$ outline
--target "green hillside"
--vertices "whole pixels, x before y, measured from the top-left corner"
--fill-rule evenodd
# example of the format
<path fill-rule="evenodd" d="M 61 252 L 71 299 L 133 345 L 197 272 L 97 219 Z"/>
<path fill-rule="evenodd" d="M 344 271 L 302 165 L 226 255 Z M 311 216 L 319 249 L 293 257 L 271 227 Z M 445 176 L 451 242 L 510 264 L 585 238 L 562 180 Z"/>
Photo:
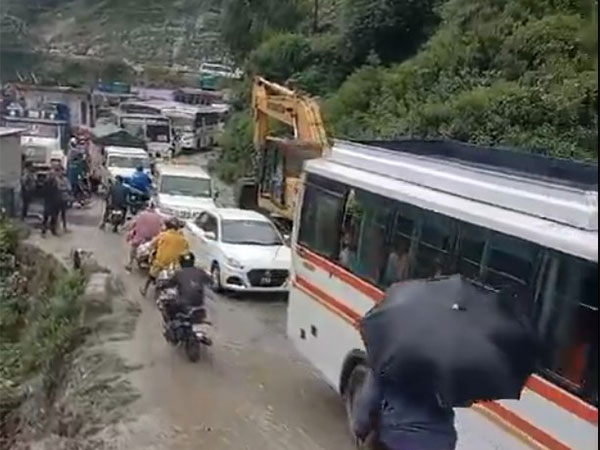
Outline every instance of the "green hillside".
<path fill-rule="evenodd" d="M 244 30 L 246 39 L 224 33 L 223 37 L 233 54 L 246 64 L 249 74 L 258 74 L 320 97 L 324 119 L 332 137 L 345 138 L 443 137 L 480 144 L 509 147 L 557 156 L 584 159 L 598 159 L 597 2 L 585 0 L 344 0 L 319 2 L 326 15 L 319 18 L 319 27 L 311 27 L 314 3 L 279 0 L 291 8 L 299 19 L 288 22 L 269 12 L 270 0 L 251 7 L 243 0 L 224 0 L 224 26 Z M 233 117 L 227 129 L 222 165 L 224 174 L 233 178 L 247 167 L 246 156 L 251 145 L 251 119 L 248 111 L 248 82 L 240 91 L 239 112 Z"/>
<path fill-rule="evenodd" d="M 195 69 L 202 59 L 221 59 L 226 53 L 219 36 L 220 10 L 220 0 L 176 0 L 172 1 L 156 0 L 77 0 L 4 0 L 2 8 L 3 25 L 8 23 L 7 16 L 13 21 L 22 21 L 21 43 L 26 42 L 30 49 L 49 51 L 53 54 L 119 59 L 124 59 L 133 63 L 174 64 L 187 65 Z"/>

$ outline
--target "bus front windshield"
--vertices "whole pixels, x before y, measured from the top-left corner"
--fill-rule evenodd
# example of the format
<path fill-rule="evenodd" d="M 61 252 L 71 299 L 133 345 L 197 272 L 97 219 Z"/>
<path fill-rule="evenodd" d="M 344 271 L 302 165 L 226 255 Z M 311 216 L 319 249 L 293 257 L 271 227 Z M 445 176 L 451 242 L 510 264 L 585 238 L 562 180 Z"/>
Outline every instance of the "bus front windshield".
<path fill-rule="evenodd" d="M 147 125 L 147 138 L 152 142 L 157 142 L 166 143 L 170 142 L 170 128 L 168 124 L 160 125 Z"/>
<path fill-rule="evenodd" d="M 185 196 L 192 197 L 211 198 L 212 194 L 211 187 L 211 183 L 209 179 L 194 178 L 190 177 L 166 175 L 161 177 L 160 188 L 159 192 L 163 194 Z"/>

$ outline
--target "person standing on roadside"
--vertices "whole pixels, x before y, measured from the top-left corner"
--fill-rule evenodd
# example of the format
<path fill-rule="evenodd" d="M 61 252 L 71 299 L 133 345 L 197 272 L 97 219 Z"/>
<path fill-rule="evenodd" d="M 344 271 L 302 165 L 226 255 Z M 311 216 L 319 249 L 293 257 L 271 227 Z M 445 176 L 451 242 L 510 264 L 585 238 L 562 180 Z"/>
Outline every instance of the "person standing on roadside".
<path fill-rule="evenodd" d="M 131 224 L 127 239 L 131 246 L 129 256 L 129 261 L 125 267 L 127 271 L 131 271 L 136 257 L 137 248 L 142 244 L 150 241 L 156 237 L 162 230 L 163 224 L 163 218 L 154 210 L 154 206 L 151 201 L 145 210 L 143 211 L 135 217 Z"/>
<path fill-rule="evenodd" d="M 48 174 L 43 186 L 43 194 L 44 206 L 42 228 L 42 236 L 45 236 L 48 229 L 48 227 L 53 235 L 57 235 L 56 224 L 57 226 L 57 220 L 60 204 L 60 193 L 58 185 L 56 169 L 52 169 Z"/>
<path fill-rule="evenodd" d="M 68 232 L 67 225 L 66 214 L 72 194 L 71 187 L 68 179 L 63 168 L 59 167 L 57 171 L 57 175 L 56 177 L 60 198 L 58 209 L 58 214 L 61 220 L 64 232 Z"/>
<path fill-rule="evenodd" d="M 23 174 L 21 178 L 21 197 L 22 201 L 21 216 L 21 220 L 25 220 L 28 215 L 29 207 L 35 195 L 36 187 L 36 179 L 31 162 L 26 162 L 24 166 L 24 170 Z"/>

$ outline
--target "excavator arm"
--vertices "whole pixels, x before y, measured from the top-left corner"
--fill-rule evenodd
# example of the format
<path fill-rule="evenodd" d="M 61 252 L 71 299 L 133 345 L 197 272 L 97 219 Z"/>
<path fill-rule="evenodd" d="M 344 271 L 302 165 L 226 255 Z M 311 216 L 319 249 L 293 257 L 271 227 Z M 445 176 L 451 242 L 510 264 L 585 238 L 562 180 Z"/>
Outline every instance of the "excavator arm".
<path fill-rule="evenodd" d="M 304 160 L 321 156 L 329 150 L 329 145 L 322 120 L 319 107 L 315 100 L 307 96 L 299 94 L 283 86 L 268 81 L 260 77 L 255 77 L 252 92 L 252 102 L 254 118 L 254 147 L 258 157 L 255 162 L 259 167 L 255 167 L 258 178 L 256 206 L 291 223 L 295 208 L 300 185 L 300 169 Z M 292 127 L 293 139 L 281 139 L 270 136 L 269 124 L 271 118 Z"/>
<path fill-rule="evenodd" d="M 260 77 L 256 77 L 254 81 L 252 99 L 255 125 L 254 130 L 254 143 L 257 150 L 264 146 L 269 135 L 269 117 L 288 125 L 294 130 L 294 139 L 303 142 L 311 143 L 325 150 L 329 148 L 329 145 L 322 120 L 319 107 L 315 100 L 307 96 L 300 95 L 285 87 L 268 81 Z"/>

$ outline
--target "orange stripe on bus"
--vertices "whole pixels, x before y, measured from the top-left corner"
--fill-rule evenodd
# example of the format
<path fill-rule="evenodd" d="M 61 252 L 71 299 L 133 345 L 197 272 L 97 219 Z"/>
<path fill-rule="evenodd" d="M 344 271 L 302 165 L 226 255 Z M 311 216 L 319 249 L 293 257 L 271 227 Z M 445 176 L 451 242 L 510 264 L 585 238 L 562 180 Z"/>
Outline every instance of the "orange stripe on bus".
<path fill-rule="evenodd" d="M 556 404 L 580 418 L 594 425 L 598 426 L 598 409 L 586 403 L 574 395 L 555 386 L 537 375 L 532 375 L 526 383 L 527 388 L 548 400 Z"/>
<path fill-rule="evenodd" d="M 297 276 L 293 283 L 306 293 L 351 324 L 354 327 L 358 329 L 361 316 L 351 308 L 327 294 L 320 289 L 309 282 L 301 276 Z"/>
<path fill-rule="evenodd" d="M 532 375 L 526 383 L 526 387 L 541 396 L 580 418 L 594 425 L 598 426 L 598 409 L 559 387 L 548 382 L 537 375 Z M 306 259 L 323 270 L 328 271 L 376 302 L 381 301 L 384 297 L 384 292 L 368 283 L 345 269 L 336 265 L 322 257 L 301 246 L 296 246 L 302 259 Z M 352 314 L 360 319 L 361 315 L 345 305 L 345 303 L 335 299 L 324 292 L 304 279 L 304 283 L 313 286 L 313 292 L 319 292 L 331 299 L 338 305 L 352 312 Z"/>
<path fill-rule="evenodd" d="M 302 246 L 298 245 L 297 248 L 299 255 L 304 259 L 329 272 L 376 302 L 381 301 L 384 297 L 384 292 L 356 276 L 345 269 L 340 267 L 319 255 L 318 255 Z"/>
<path fill-rule="evenodd" d="M 553 450 L 571 450 L 571 447 L 559 441 L 541 429 L 537 427 L 522 417 L 497 402 L 486 402 L 475 404 L 475 409 L 483 409 L 483 413 L 489 416 L 488 412 L 493 414 L 497 419 L 498 422 L 504 422 L 509 425 L 509 431 L 516 431 L 523 434 L 526 438 L 530 438 L 541 445 L 544 449 Z M 510 429 L 514 428 L 515 430 Z"/>

